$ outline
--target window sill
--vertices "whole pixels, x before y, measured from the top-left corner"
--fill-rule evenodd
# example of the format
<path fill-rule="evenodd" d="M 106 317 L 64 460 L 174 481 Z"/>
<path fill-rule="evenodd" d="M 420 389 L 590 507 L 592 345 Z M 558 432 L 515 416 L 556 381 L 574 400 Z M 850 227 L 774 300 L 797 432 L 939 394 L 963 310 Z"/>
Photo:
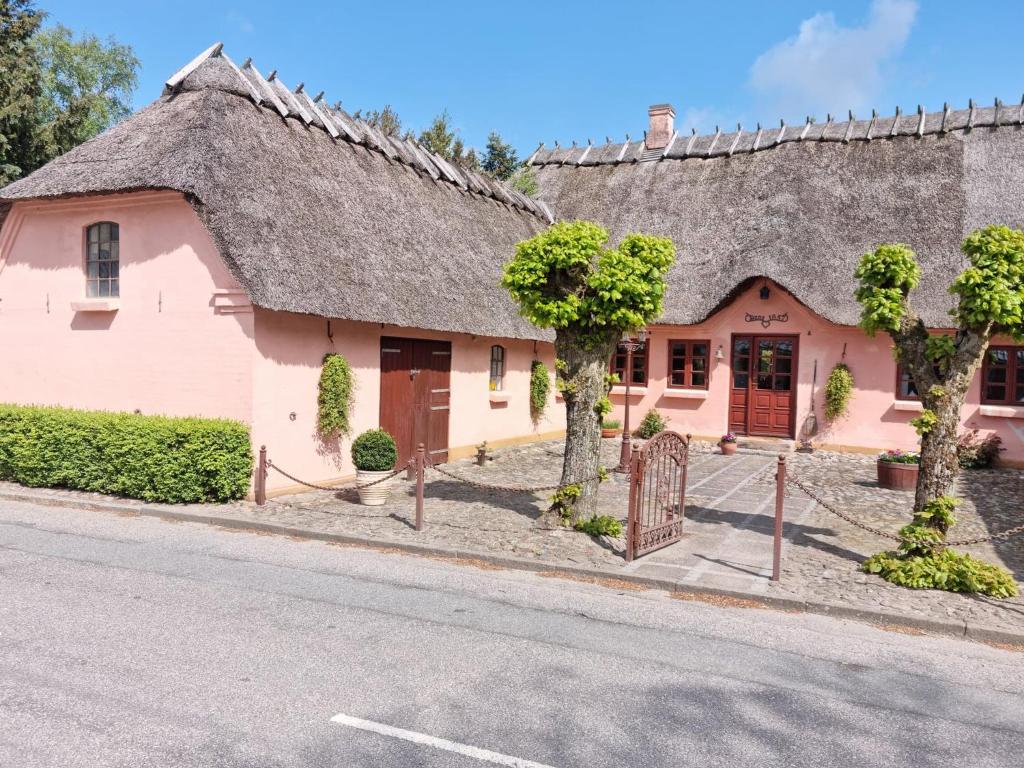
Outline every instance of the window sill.
<path fill-rule="evenodd" d="M 893 406 L 894 410 L 900 411 L 919 412 L 923 412 L 923 404 L 917 400 L 895 400 Z"/>
<path fill-rule="evenodd" d="M 645 386 L 631 385 L 629 389 L 629 396 L 641 396 L 647 394 L 647 387 Z M 610 394 L 615 395 L 620 395 L 624 396 L 626 393 L 626 387 L 623 385 L 616 385 L 612 387 Z"/>
<path fill-rule="evenodd" d="M 501 404 L 508 403 L 510 400 L 510 394 L 505 392 L 495 391 L 491 391 L 489 394 L 489 402 Z"/>
<path fill-rule="evenodd" d="M 663 392 L 663 396 L 667 398 L 674 398 L 697 399 L 703 400 L 708 398 L 708 390 L 700 389 L 668 388 Z"/>
<path fill-rule="evenodd" d="M 119 310 L 121 301 L 117 298 L 91 298 L 71 302 L 72 311 L 77 312 L 115 312 Z"/>
<path fill-rule="evenodd" d="M 1014 418 L 1024 418 L 1024 407 L 1016 406 L 984 405 L 980 405 L 980 415 L 993 417 Z"/>

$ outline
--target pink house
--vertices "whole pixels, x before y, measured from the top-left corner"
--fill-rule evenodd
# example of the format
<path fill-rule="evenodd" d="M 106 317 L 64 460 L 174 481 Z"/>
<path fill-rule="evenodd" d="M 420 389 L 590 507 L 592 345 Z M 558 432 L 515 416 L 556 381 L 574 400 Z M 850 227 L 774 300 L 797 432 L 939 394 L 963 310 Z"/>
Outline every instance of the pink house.
<path fill-rule="evenodd" d="M 562 435 L 565 415 L 554 395 L 538 420 L 529 408 L 529 375 L 534 359 L 554 368 L 552 336 L 522 320 L 498 280 L 516 245 L 558 218 L 590 218 L 608 226 L 615 240 L 631 230 L 670 235 L 679 249 L 664 313 L 632 370 L 634 414 L 656 406 L 678 430 L 715 438 L 728 430 L 861 450 L 915 446 L 913 383 L 897 372 L 886 337 L 870 339 L 858 330 L 852 271 L 861 254 L 883 241 L 908 241 L 923 259 L 924 279 L 915 299 L 932 325 L 941 330 L 950 301 L 944 287 L 963 264 L 957 246 L 965 233 L 988 222 L 1024 226 L 1024 140 L 1018 110 L 991 108 L 701 136 L 677 136 L 668 105 L 653 107 L 646 141 L 539 151 L 530 159 L 542 190 L 537 200 L 432 154 L 413 141 L 397 140 L 246 63 L 240 68 L 215 45 L 170 79 L 160 99 L 95 139 L 0 191 L 0 401 L 231 418 L 250 424 L 254 448 L 265 444 L 275 462 L 304 479 L 322 482 L 349 478 L 348 440 L 323 442 L 316 431 L 317 382 L 325 353 L 343 353 L 358 376 L 353 433 L 381 425 L 397 436 L 403 456 L 424 441 L 435 460 L 470 455 L 483 440 L 494 446 Z M 1001 435 L 1010 461 L 1024 463 L 1024 350 L 1004 341 L 992 352 L 963 412 L 965 426 Z M 853 370 L 856 386 L 848 417 L 826 425 L 821 391 L 832 365 L 842 360 Z M 270 490 L 286 491 L 290 481 L 272 474 Z"/>
<path fill-rule="evenodd" d="M 631 414 L 657 407 L 675 429 L 715 439 L 727 431 L 749 436 L 812 440 L 818 446 L 873 452 L 885 448 L 914 449 L 918 437 L 907 421 L 922 409 L 913 382 L 895 364 L 888 336 L 868 337 L 856 327 L 861 309 L 854 298 L 854 271 L 861 256 L 883 242 L 908 242 L 922 264 L 923 280 L 911 299 L 927 324 L 940 334 L 949 324 L 949 283 L 967 264 L 958 247 L 968 232 L 991 223 L 1024 228 L 1024 108 L 997 104 L 992 107 L 849 120 L 698 136 L 676 133 L 671 105 L 652 106 L 644 142 L 538 150 L 531 158 L 543 199 L 560 217 L 593 219 L 608 227 L 613 240 L 633 230 L 672 237 L 679 254 L 670 276 L 665 311 L 632 369 Z M 1024 346 L 998 338 L 975 380 L 962 415 L 964 429 L 1000 435 L 1005 463 L 1024 465 Z M 847 363 L 856 382 L 848 414 L 831 424 L 824 419 L 823 386 L 838 362 Z M 616 387 L 611 397 L 621 418 L 625 397 L 624 387 Z M 624 376 L 622 354 L 611 364 Z"/>

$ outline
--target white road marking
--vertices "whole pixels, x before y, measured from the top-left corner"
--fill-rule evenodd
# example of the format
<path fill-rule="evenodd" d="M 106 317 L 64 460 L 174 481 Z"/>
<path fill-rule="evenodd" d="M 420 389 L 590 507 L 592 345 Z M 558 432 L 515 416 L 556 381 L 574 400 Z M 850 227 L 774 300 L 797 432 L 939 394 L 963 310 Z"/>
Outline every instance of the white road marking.
<path fill-rule="evenodd" d="M 346 715 L 340 713 L 331 718 L 332 722 L 358 729 L 452 752 L 483 761 L 514 768 L 554 768 L 551 766 L 502 754 L 436 737 Z"/>

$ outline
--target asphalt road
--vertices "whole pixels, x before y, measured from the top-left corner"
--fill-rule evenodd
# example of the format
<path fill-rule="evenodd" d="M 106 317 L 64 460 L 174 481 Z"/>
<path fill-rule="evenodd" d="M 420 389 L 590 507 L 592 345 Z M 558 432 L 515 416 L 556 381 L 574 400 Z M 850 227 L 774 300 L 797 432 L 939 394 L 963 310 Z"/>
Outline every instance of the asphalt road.
<path fill-rule="evenodd" d="M 903 635 L 826 617 L 704 605 L 653 592 L 627 592 L 511 571 L 492 571 L 421 558 L 109 514 L 0 503 L 0 765 L 14 768 L 130 766 L 322 767 L 373 766 L 815 766 L 1024 766 L 1024 654 L 953 639 Z"/>

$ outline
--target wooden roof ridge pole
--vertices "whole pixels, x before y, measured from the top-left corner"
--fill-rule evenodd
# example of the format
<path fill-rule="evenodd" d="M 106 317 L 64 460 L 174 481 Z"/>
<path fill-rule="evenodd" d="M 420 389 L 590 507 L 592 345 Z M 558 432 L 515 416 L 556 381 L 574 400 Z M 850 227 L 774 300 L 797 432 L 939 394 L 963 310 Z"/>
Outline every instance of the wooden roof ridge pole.
<path fill-rule="evenodd" d="M 1002 103 L 997 96 L 994 101 L 994 110 L 993 127 L 999 127 L 1000 110 Z"/>
<path fill-rule="evenodd" d="M 844 144 L 850 143 L 856 118 L 851 108 L 848 113 L 847 129 L 842 140 Z"/>
<path fill-rule="evenodd" d="M 281 100 L 287 104 L 290 111 L 297 115 L 308 125 L 313 122 L 313 117 L 294 96 L 291 92 L 277 76 L 277 71 L 273 70 L 267 78 L 270 87 L 278 91 Z"/>
<path fill-rule="evenodd" d="M 615 162 L 618 163 L 622 162 L 624 156 L 631 142 L 630 136 L 627 132 L 626 137 L 626 141 L 622 147 L 617 157 Z"/>
<path fill-rule="evenodd" d="M 828 128 L 832 125 L 833 121 L 833 115 L 829 112 L 827 112 L 826 117 L 826 123 L 823 127 L 821 134 L 819 137 L 819 141 L 826 141 L 826 135 Z"/>
<path fill-rule="evenodd" d="M 526 162 L 526 165 L 532 165 L 534 162 L 537 156 L 544 147 L 544 143 L 542 140 L 534 152 Z"/>
<path fill-rule="evenodd" d="M 742 128 L 740 123 L 737 123 L 737 133 L 727 153 L 728 158 L 729 157 L 733 156 L 735 150 L 742 135 Z"/>
<path fill-rule="evenodd" d="M 950 113 L 950 107 L 948 102 L 945 102 L 943 106 L 943 114 L 941 124 L 939 130 L 939 134 L 945 134 L 947 131 L 947 124 Z"/>
<path fill-rule="evenodd" d="M 301 94 L 304 98 L 308 106 L 320 121 L 331 136 L 336 139 L 342 136 L 340 132 L 324 111 L 321 110 L 318 102 L 323 96 L 323 90 L 314 98 L 310 98 L 304 89 Z"/>
<path fill-rule="evenodd" d="M 593 145 L 592 141 L 588 137 L 588 142 L 587 146 L 574 165 L 580 166 L 589 154 L 592 149 Z"/>
<path fill-rule="evenodd" d="M 877 110 L 873 108 L 872 111 L 872 115 L 867 128 L 865 139 L 869 142 L 873 139 L 873 131 L 878 117 Z"/>
<path fill-rule="evenodd" d="M 758 122 L 755 136 L 750 152 L 752 153 L 758 150 L 761 138 L 763 131 L 760 122 Z"/>
<path fill-rule="evenodd" d="M 263 105 L 264 99 L 249 79 L 244 75 L 240 69 L 227 54 L 222 52 L 220 57 L 231 68 L 245 88 L 249 92 L 250 96 L 257 106 Z"/>
<path fill-rule="evenodd" d="M 686 159 L 690 154 L 692 147 L 695 142 L 697 138 L 697 129 L 694 127 L 686 145 L 683 152 L 683 159 Z"/>
<path fill-rule="evenodd" d="M 571 143 L 571 147 L 567 151 L 565 156 L 560 163 L 561 167 L 568 163 L 574 151 L 577 147 L 577 143 L 574 139 Z"/>
<path fill-rule="evenodd" d="M 976 106 L 974 102 L 973 98 L 970 98 L 968 103 L 969 109 L 968 121 L 967 122 L 966 129 L 969 130 L 973 129 L 975 121 L 976 113 Z"/>
<path fill-rule="evenodd" d="M 776 146 L 782 143 L 785 134 L 786 128 L 785 120 L 782 118 L 780 118 L 780 127 L 778 132 L 773 142 L 772 146 Z"/>
<path fill-rule="evenodd" d="M 673 146 L 678 136 L 678 131 L 673 131 L 672 135 L 661 156 L 663 158 L 667 157 L 669 152 Z"/>
<path fill-rule="evenodd" d="M 923 105 L 919 104 L 917 109 L 919 118 L 916 134 L 918 138 L 922 138 L 924 134 L 926 115 Z"/>
<path fill-rule="evenodd" d="M 202 52 L 186 65 L 180 69 L 165 82 L 165 86 L 168 90 L 173 91 L 194 71 L 206 60 L 220 55 L 223 48 L 223 43 L 218 41 Z"/>
<path fill-rule="evenodd" d="M 807 134 L 812 123 L 812 120 L 810 116 L 807 116 L 805 124 L 797 140 L 798 141 L 803 141 Z"/>
<path fill-rule="evenodd" d="M 898 133 L 898 127 L 901 116 L 901 108 L 897 105 L 889 134 L 888 134 L 890 138 L 895 137 Z"/>
<path fill-rule="evenodd" d="M 708 149 L 705 153 L 704 158 L 710 158 L 713 151 L 722 133 L 719 126 L 716 124 L 716 132 Z"/>
<path fill-rule="evenodd" d="M 251 80 L 255 80 L 257 85 L 263 90 L 269 102 L 270 102 L 282 117 L 287 117 L 290 113 L 288 108 L 285 104 L 277 95 L 268 82 L 254 65 L 251 58 L 248 58 L 241 69 L 244 75 Z"/>
<path fill-rule="evenodd" d="M 1024 95 L 1022 95 L 1021 102 L 1018 111 L 1018 116 L 1017 125 L 1024 125 Z"/>

